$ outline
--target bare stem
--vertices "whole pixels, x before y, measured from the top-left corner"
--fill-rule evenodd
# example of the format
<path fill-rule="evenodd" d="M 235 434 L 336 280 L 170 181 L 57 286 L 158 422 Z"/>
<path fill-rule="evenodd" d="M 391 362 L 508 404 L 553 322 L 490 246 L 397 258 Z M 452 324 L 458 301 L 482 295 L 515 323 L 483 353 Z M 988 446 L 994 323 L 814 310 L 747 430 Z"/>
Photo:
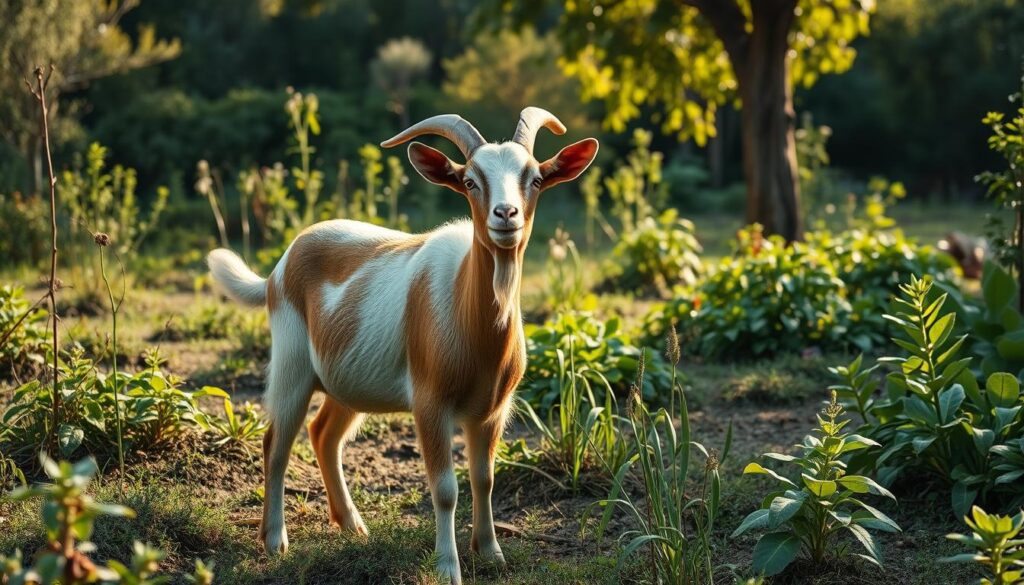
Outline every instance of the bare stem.
<path fill-rule="evenodd" d="M 56 179 L 53 168 L 48 125 L 48 108 L 45 92 L 54 68 L 52 64 L 44 77 L 43 67 L 35 68 L 36 88 L 30 89 L 38 101 L 41 115 L 41 130 L 48 169 L 50 196 L 51 241 L 51 259 L 48 295 L 50 305 L 52 325 L 53 379 L 52 383 L 53 401 L 51 444 L 56 447 L 57 430 L 60 422 L 60 395 L 58 389 L 59 372 L 58 367 L 59 354 L 58 335 L 58 318 L 56 304 L 56 291 L 57 287 L 56 270 L 58 253 L 57 238 L 56 197 L 55 191 Z"/>

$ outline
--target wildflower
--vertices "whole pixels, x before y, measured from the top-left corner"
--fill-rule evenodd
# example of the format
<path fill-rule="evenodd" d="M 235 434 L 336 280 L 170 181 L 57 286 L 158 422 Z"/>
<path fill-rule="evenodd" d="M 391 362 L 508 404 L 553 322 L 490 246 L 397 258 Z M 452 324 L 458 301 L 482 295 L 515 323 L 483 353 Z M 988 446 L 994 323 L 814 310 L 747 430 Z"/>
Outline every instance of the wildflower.
<path fill-rule="evenodd" d="M 94 241 L 98 246 L 102 247 L 106 247 L 111 244 L 111 239 L 109 235 L 103 232 L 99 232 L 94 235 Z"/>

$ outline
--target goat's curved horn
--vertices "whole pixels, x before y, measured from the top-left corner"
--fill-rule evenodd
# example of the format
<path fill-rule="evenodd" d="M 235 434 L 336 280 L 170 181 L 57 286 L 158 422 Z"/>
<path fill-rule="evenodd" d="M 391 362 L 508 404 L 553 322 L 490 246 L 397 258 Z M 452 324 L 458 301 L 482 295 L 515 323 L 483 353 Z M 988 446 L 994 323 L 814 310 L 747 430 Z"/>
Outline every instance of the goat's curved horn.
<path fill-rule="evenodd" d="M 412 126 L 393 137 L 381 143 L 381 147 L 388 148 L 399 145 L 419 136 L 427 134 L 439 135 L 446 138 L 456 145 L 467 159 L 475 149 L 487 142 L 475 127 L 459 115 L 451 114 L 432 116 Z"/>
<path fill-rule="evenodd" d="M 516 131 L 513 140 L 526 148 L 532 156 L 536 136 L 541 127 L 545 127 L 558 136 L 566 132 L 565 126 L 551 113 L 541 108 L 533 107 L 527 107 L 522 110 Z"/>

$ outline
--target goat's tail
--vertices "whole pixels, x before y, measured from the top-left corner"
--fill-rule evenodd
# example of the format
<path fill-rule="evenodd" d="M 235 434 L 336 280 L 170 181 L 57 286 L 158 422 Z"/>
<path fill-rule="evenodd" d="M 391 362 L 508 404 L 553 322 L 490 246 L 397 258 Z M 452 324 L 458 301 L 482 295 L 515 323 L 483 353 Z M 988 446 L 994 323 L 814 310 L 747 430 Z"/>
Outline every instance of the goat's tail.
<path fill-rule="evenodd" d="M 207 263 L 214 279 L 231 298 L 241 303 L 253 306 L 263 305 L 266 301 L 266 280 L 260 277 L 249 268 L 243 259 L 233 252 L 224 248 L 212 250 L 207 258 Z"/>

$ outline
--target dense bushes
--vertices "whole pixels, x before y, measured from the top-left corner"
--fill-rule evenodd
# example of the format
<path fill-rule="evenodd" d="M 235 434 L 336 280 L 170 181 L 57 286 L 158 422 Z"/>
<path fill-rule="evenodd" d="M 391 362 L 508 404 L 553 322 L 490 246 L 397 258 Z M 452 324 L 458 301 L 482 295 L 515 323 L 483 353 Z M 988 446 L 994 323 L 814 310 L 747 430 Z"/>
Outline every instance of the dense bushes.
<path fill-rule="evenodd" d="M 540 326 L 528 324 L 525 329 L 528 358 L 527 370 L 519 389 L 520 397 L 546 412 L 558 399 L 562 382 L 561 372 L 565 367 L 564 361 L 571 361 L 582 375 L 596 385 L 604 385 L 605 381 L 614 392 L 624 393 L 636 377 L 640 362 L 641 349 L 630 335 L 622 329 L 621 320 L 615 316 L 603 321 L 588 312 L 565 312 Z M 669 369 L 659 355 L 648 352 L 647 375 L 652 383 L 647 386 L 653 398 L 654 388 L 668 388 L 670 379 Z"/>
<path fill-rule="evenodd" d="M 914 274 L 927 274 L 940 281 L 953 281 L 957 270 L 952 259 L 930 247 L 917 245 L 898 230 L 872 229 L 863 226 L 834 233 L 823 229 L 808 234 L 805 242 L 786 243 L 778 237 L 764 237 L 757 225 L 739 232 L 733 254 L 709 269 L 710 274 L 669 302 L 656 307 L 645 319 L 645 343 L 659 344 L 671 323 L 678 323 L 688 351 L 708 357 L 762 357 L 784 352 L 799 352 L 809 348 L 844 350 L 854 348 L 866 351 L 885 343 L 886 325 L 882 315 L 901 281 Z"/>
<path fill-rule="evenodd" d="M 202 396 L 227 397 L 221 389 L 207 387 L 195 392 L 184 389 L 180 378 L 162 371 L 159 354 L 149 353 L 145 370 L 132 374 L 125 373 L 118 376 L 118 397 L 123 425 L 123 440 L 125 453 L 137 453 L 165 448 L 189 429 L 211 428 L 199 407 L 198 401 Z M 113 377 L 97 371 L 94 362 L 77 353 L 67 356 L 62 364 L 57 387 L 61 402 L 60 425 L 56 430 L 59 451 L 63 457 L 79 456 L 84 453 L 104 459 L 116 459 L 118 446 L 114 431 L 117 414 L 114 407 Z M 35 379 L 17 389 L 0 421 L 0 448 L 21 462 L 30 461 L 41 446 L 47 444 L 52 433 L 53 394 L 50 387 Z"/>
<path fill-rule="evenodd" d="M 48 345 L 45 325 L 47 321 L 47 311 L 40 307 L 36 307 L 24 296 L 24 288 L 3 284 L 0 288 L 0 336 L 8 335 L 7 339 L 0 345 L 0 378 L 43 363 Z"/>
<path fill-rule="evenodd" d="M 951 505 L 957 516 L 964 516 L 974 502 L 994 502 L 1021 501 L 1013 483 L 1024 474 L 1019 441 L 1024 431 L 1024 399 L 1017 376 L 1000 371 L 978 380 L 970 368 L 973 356 L 960 357 L 969 335 L 954 336 L 957 313 L 944 311 L 947 294 L 936 294 L 929 279 L 913 279 L 902 287 L 897 310 L 886 315 L 900 334 L 892 340 L 903 351 L 879 361 L 893 366 L 881 396 L 875 395 L 874 368 L 865 368 L 860 357 L 849 366 L 834 369 L 843 381 L 833 388 L 865 422 L 857 431 L 880 445 L 857 452 L 850 461 L 851 471 L 872 470 L 883 484 L 890 485 L 904 478 L 931 478 L 951 489 Z"/>

